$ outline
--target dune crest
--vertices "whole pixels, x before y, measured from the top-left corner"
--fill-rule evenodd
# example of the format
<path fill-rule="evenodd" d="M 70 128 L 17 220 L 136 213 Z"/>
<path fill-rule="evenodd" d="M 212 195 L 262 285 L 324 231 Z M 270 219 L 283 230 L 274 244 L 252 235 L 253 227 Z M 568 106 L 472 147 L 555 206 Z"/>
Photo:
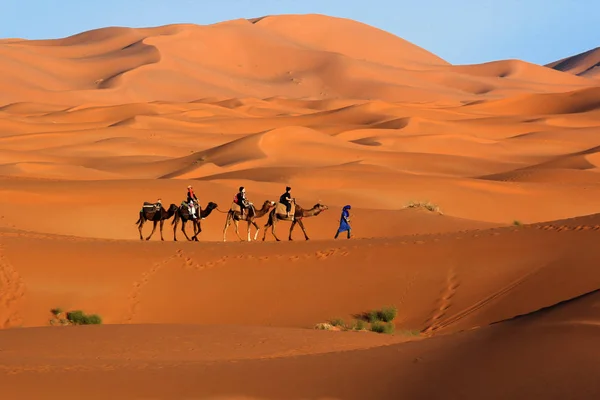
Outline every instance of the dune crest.
<path fill-rule="evenodd" d="M 595 48 L 573 56 L 567 57 L 545 65 L 545 66 L 556 70 L 570 73 L 576 75 L 594 79 L 600 78 L 600 47 Z"/>

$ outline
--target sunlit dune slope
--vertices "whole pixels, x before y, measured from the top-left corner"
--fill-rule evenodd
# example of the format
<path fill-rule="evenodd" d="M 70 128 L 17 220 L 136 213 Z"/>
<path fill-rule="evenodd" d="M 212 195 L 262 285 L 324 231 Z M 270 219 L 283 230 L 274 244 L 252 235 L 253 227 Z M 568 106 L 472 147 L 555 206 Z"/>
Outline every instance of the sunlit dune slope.
<path fill-rule="evenodd" d="M 202 98 L 245 97 L 326 98 L 345 97 L 394 101 L 451 102 L 458 99 L 475 100 L 480 96 L 496 97 L 513 93 L 565 91 L 591 85 L 589 79 L 514 60 L 467 66 L 454 66 L 418 46 L 382 30 L 351 20 L 311 14 L 270 16 L 253 20 L 240 19 L 208 25 L 179 24 L 148 28 L 111 27 L 98 29 L 59 39 L 45 40 L 13 40 L 0 42 L 0 62 L 2 66 L 0 104 L 8 104 L 43 97 L 45 102 L 64 105 L 77 105 L 84 103 L 116 104 L 126 102 L 171 101 L 191 101 Z"/>

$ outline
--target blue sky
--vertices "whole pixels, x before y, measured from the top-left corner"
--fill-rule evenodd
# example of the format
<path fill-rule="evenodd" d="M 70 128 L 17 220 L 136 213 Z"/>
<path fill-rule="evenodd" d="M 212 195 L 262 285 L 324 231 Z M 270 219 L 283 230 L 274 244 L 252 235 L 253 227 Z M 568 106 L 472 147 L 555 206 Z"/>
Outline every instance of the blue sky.
<path fill-rule="evenodd" d="M 600 46 L 600 31 L 597 24 L 600 19 L 600 1 L 596 0 L 396 0 L 344 0 L 137 0 L 2 0 L 0 15 L 0 38 L 17 37 L 29 39 L 58 38 L 101 27 L 112 26 L 144 27 L 176 23 L 208 24 L 232 19 L 257 17 L 272 14 L 294 14 L 317 13 L 354 19 L 390 32 L 430 51 L 454 64 L 466 64 L 513 58 L 543 64 Z"/>

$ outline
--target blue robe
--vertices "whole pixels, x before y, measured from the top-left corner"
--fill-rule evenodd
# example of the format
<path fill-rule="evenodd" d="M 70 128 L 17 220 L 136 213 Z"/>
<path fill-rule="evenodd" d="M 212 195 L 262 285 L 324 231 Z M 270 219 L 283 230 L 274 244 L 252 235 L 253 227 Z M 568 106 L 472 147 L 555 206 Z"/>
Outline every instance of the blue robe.
<path fill-rule="evenodd" d="M 345 219 L 349 218 L 349 212 L 350 206 L 345 206 L 343 209 L 340 220 L 340 224 L 337 232 L 341 232 L 350 231 L 351 227 L 348 222 L 347 223 Z"/>

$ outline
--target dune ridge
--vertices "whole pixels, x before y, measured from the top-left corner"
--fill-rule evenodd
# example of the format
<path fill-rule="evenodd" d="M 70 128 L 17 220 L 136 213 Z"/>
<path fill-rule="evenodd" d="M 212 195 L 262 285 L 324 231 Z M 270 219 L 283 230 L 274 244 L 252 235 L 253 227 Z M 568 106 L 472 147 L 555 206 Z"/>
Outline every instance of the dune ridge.
<path fill-rule="evenodd" d="M 497 60 L 471 65 L 454 65 L 413 43 L 357 21 L 315 14 L 266 16 L 205 25 L 177 24 L 145 28 L 107 27 L 53 40 L 0 39 L 0 317 L 0 383 L 3 399 L 197 398 L 232 399 L 318 398 L 353 399 L 376 398 L 588 398 L 600 395 L 595 364 L 600 252 L 597 245 L 600 228 L 600 84 L 597 78 L 597 49 L 542 66 L 518 60 Z M 256 220 L 259 230 L 243 221 L 224 232 L 226 215 L 240 185 L 256 208 L 277 200 L 287 185 L 302 209 L 326 205 L 328 210 L 301 219 L 303 227 L 282 220 L 276 223 L 277 242 L 264 214 Z M 145 222 L 140 236 L 136 223 L 144 201 L 180 206 L 192 184 L 203 209 L 212 201 L 218 206 L 202 219 L 198 242 L 188 242 L 172 216 L 149 237 L 153 222 Z M 339 320 L 356 329 L 364 313 L 392 305 L 397 308 L 391 335 L 353 329 L 317 330 L 315 325 Z M 102 326 L 51 326 L 52 308 L 100 314 Z M 352 238 L 334 238 L 343 206 L 351 205 Z"/>
<path fill-rule="evenodd" d="M 596 79 L 600 76 L 600 47 L 595 48 L 579 54 L 561 59 L 545 65 L 545 66 L 554 69 L 589 78 Z"/>

